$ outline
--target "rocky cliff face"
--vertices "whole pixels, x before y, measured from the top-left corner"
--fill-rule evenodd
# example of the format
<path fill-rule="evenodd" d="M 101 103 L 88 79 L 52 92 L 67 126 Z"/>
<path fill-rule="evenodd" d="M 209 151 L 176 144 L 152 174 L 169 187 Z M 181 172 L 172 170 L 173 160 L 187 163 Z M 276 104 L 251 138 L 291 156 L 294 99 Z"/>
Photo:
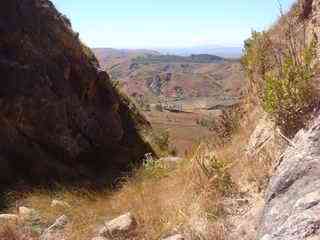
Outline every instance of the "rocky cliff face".
<path fill-rule="evenodd" d="M 320 235 L 320 183 L 319 179 L 320 173 L 320 118 L 318 118 L 312 127 L 307 131 L 302 130 L 298 133 L 290 147 L 285 152 L 280 164 L 271 180 L 267 191 L 265 208 L 260 231 L 260 239 L 267 240 L 271 239 L 276 240 L 283 240 L 319 239 L 317 238 L 312 238 Z"/>
<path fill-rule="evenodd" d="M 37 183 L 56 181 L 71 181 L 81 179 L 98 179 L 112 178 L 127 166 L 128 162 L 140 160 L 146 152 L 152 152 L 151 148 L 139 134 L 138 130 L 150 128 L 149 123 L 134 110 L 134 106 L 130 106 L 113 88 L 106 73 L 97 69 L 98 64 L 91 52 L 79 40 L 78 34 L 72 31 L 70 21 L 58 12 L 49 0 L 11 0 L 1 2 L 0 7 L 0 116 L 0 185 L 4 185 L 25 180 Z"/>

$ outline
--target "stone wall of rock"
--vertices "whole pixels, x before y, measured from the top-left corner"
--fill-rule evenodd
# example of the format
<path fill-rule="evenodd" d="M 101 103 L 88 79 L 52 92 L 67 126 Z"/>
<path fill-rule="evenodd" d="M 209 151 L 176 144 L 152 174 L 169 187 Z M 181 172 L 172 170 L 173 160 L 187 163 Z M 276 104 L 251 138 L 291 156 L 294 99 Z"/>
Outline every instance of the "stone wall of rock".
<path fill-rule="evenodd" d="M 139 133 L 141 129 L 148 130 L 151 126 L 133 107 L 129 107 L 111 85 L 107 73 L 98 70 L 98 64 L 91 51 L 80 42 L 78 34 L 73 31 L 69 20 L 57 11 L 51 2 L 47 0 L 11 0 L 0 2 L 0 185 L 4 186 L 13 183 L 26 181 L 36 183 L 51 182 L 56 181 L 101 180 L 111 179 L 119 174 L 131 162 L 141 159 L 145 153 L 153 151 L 149 144 L 145 142 Z"/>

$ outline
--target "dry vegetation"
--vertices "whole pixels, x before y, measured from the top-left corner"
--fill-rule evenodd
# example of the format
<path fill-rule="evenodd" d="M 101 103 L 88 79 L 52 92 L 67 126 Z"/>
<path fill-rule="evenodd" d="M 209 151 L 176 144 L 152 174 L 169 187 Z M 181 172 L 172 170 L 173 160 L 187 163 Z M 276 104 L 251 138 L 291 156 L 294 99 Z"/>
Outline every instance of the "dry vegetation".
<path fill-rule="evenodd" d="M 264 161 L 256 161 L 256 159 L 246 159 L 245 148 L 249 133 L 248 129 L 251 122 L 246 122 L 246 128 L 238 128 L 233 134 L 233 139 L 226 141 L 221 146 L 221 141 L 212 140 L 202 143 L 193 149 L 185 159 L 174 167 L 168 163 L 155 160 L 145 161 L 142 167 L 136 169 L 132 177 L 123 179 L 118 189 L 113 191 L 96 192 L 80 189 L 75 190 L 63 189 L 53 192 L 45 190 L 33 191 L 22 195 L 16 193 L 10 195 L 12 203 L 14 198 L 19 199 L 18 203 L 38 210 L 41 217 L 38 221 L 30 224 L 35 231 L 42 226 L 47 226 L 62 214 L 66 214 L 71 220 L 67 228 L 68 239 L 80 240 L 92 237 L 103 222 L 129 211 L 136 216 L 139 228 L 131 235 L 132 239 L 158 239 L 174 233 L 185 233 L 193 239 L 226 239 L 226 231 L 225 220 L 226 216 L 224 200 L 238 194 L 241 188 L 248 188 L 247 184 L 258 186 L 268 177 L 269 163 Z M 54 208 L 50 207 L 52 199 L 60 199 L 70 204 L 71 208 Z M 13 234 L 14 238 L 8 238 L 8 240 L 16 239 L 23 240 L 13 228 L 3 228 L 0 234 Z M 14 205 L 9 212 L 15 211 Z"/>
<path fill-rule="evenodd" d="M 200 237 L 207 237 L 213 233 L 214 237 L 225 234 L 220 228 L 219 217 L 223 212 L 220 200 L 231 188 L 231 181 L 226 170 L 226 163 L 211 156 L 202 156 L 198 154 L 193 160 L 187 160 L 174 170 L 170 171 L 164 163 L 158 162 L 151 162 L 145 163 L 144 167 L 136 171 L 135 176 L 129 179 L 124 179 L 120 190 L 113 192 L 90 192 L 82 190 L 75 191 L 63 190 L 53 194 L 46 191 L 33 192 L 26 195 L 23 200 L 24 204 L 38 210 L 41 216 L 41 224 L 53 223 L 56 218 L 65 213 L 71 218 L 68 235 L 72 239 L 89 239 L 99 224 L 106 220 L 115 217 L 128 211 L 132 212 L 137 218 L 139 226 L 136 236 L 140 239 L 156 239 L 177 231 L 192 231 L 191 233 Z M 59 198 L 69 203 L 72 207 L 68 209 L 54 209 L 49 206 L 53 198 Z M 215 232 L 210 233 L 214 228 Z"/>
<path fill-rule="evenodd" d="M 14 224 L 7 224 L 5 225 L 1 225 L 0 228 L 0 239 L 3 240 L 35 240 L 38 238 L 37 234 L 33 233 L 32 232 L 21 225 L 17 224 L 13 225 Z"/>

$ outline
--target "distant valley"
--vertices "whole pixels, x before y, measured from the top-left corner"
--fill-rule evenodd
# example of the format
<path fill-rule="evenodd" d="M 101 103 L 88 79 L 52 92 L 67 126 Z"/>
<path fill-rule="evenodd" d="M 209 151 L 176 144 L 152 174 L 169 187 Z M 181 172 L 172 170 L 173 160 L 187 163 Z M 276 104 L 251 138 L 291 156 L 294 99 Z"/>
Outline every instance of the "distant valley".
<path fill-rule="evenodd" d="M 182 152 L 198 139 L 210 137 L 211 133 L 208 128 L 198 124 L 204 119 L 213 118 L 222 110 L 237 104 L 242 92 L 244 84 L 244 75 L 240 62 L 235 59 L 227 59 L 216 55 L 206 54 L 192 54 L 187 56 L 167 54 L 162 54 L 158 51 L 152 50 L 120 50 L 108 48 L 101 49 L 92 49 L 99 60 L 101 66 L 110 74 L 112 81 L 120 87 L 120 89 L 133 99 L 140 107 L 154 127 L 168 130 L 173 144 Z M 186 126 L 190 130 L 186 133 Z"/>
<path fill-rule="evenodd" d="M 226 59 L 215 55 L 203 54 L 194 54 L 189 56 L 171 55 L 164 55 L 152 50 L 119 50 L 107 48 L 105 49 L 93 49 L 101 65 L 110 75 L 112 80 L 120 83 L 122 88 L 129 96 L 143 98 L 145 102 L 155 103 L 164 98 L 169 101 L 181 101 L 205 99 L 208 100 L 206 106 L 211 107 L 211 101 L 220 102 L 229 99 L 236 98 L 240 95 L 243 84 L 243 73 L 239 61 L 232 59 Z"/>

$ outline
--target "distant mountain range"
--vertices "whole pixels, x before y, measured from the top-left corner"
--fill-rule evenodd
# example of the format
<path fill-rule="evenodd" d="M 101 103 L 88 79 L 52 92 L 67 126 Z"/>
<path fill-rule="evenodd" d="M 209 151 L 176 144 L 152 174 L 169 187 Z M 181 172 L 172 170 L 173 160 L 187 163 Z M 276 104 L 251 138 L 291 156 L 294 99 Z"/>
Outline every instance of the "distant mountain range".
<path fill-rule="evenodd" d="M 198 46 L 186 48 L 160 48 L 154 49 L 162 54 L 170 54 L 184 56 L 188 56 L 194 54 L 205 54 L 216 55 L 225 58 L 240 58 L 242 55 L 242 47 L 229 47 L 214 45 L 206 45 L 202 46 Z"/>
<path fill-rule="evenodd" d="M 215 55 L 224 58 L 229 58 L 236 59 L 242 57 L 242 47 L 228 47 L 216 45 L 202 45 L 204 46 L 199 46 L 184 48 L 166 48 L 144 49 L 124 49 L 102 48 L 93 48 L 94 52 L 103 57 L 104 56 L 108 57 L 112 56 L 112 58 L 117 57 L 121 58 L 119 57 L 134 56 L 143 54 L 162 55 L 170 55 L 187 56 L 204 54 L 211 55 Z"/>
<path fill-rule="evenodd" d="M 225 59 L 215 55 L 203 54 L 193 54 L 189 56 L 174 55 L 168 54 L 164 55 L 156 54 L 144 54 L 146 55 L 141 55 L 133 59 L 132 60 L 133 63 L 138 64 L 153 64 L 168 63 L 166 64 L 173 63 L 220 63 L 224 61 L 225 61 Z"/>

